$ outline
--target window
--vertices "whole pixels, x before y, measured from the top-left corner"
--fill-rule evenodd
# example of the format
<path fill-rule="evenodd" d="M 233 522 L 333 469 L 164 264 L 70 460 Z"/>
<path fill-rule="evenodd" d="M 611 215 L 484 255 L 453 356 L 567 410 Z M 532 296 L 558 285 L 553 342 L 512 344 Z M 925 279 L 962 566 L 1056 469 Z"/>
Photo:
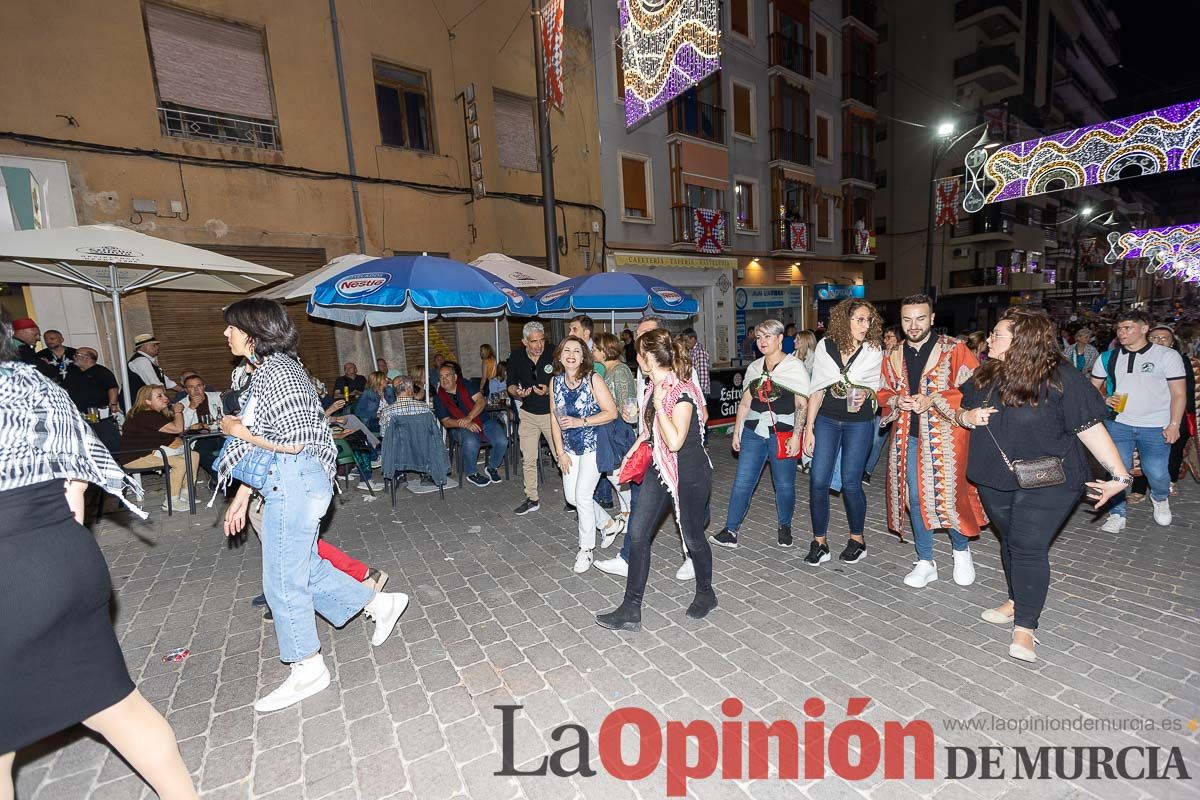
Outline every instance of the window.
<path fill-rule="evenodd" d="M 215 140 L 272 149 L 279 147 L 264 35 L 261 30 L 165 6 L 146 4 L 145 17 L 159 104 L 158 112 L 163 135 Z"/>
<path fill-rule="evenodd" d="M 748 39 L 751 38 L 751 17 L 750 10 L 751 0 L 730 0 L 730 28 L 731 32 L 738 34 Z"/>
<path fill-rule="evenodd" d="M 880 261 L 876 261 L 874 267 L 874 280 L 885 280 L 887 271 L 886 268 L 886 262 Z"/>
<path fill-rule="evenodd" d="M 754 113 L 754 92 L 753 87 L 733 81 L 732 85 L 733 107 L 733 134 L 751 139 L 755 136 Z"/>
<path fill-rule="evenodd" d="M 376 62 L 374 66 L 376 97 L 382 143 L 387 146 L 398 147 L 428 152 L 433 151 L 429 112 L 429 99 L 428 76 L 424 73 L 391 65 Z"/>
<path fill-rule="evenodd" d="M 819 74 L 827 76 L 830 74 L 829 41 L 829 37 L 824 33 L 817 31 L 815 34 L 815 69 Z"/>
<path fill-rule="evenodd" d="M 614 33 L 614 55 L 615 75 L 616 101 L 623 105 L 625 101 L 625 78 L 623 70 L 623 48 L 622 39 L 619 33 Z"/>
<path fill-rule="evenodd" d="M 653 219 L 653 209 L 649 201 L 652 196 L 650 174 L 650 160 L 641 156 L 621 154 L 620 158 L 622 179 L 621 187 L 622 217 L 629 220 L 649 221 Z"/>
<path fill-rule="evenodd" d="M 830 160 L 831 136 L 831 118 L 818 112 L 816 115 L 816 155 L 826 160 Z"/>
<path fill-rule="evenodd" d="M 498 160 L 501 167 L 538 172 L 537 137 L 533 101 L 526 98 L 494 90 L 493 94 Z"/>
<path fill-rule="evenodd" d="M 882 189 L 887 187 L 887 170 L 877 170 L 875 176 L 875 184 L 877 189 Z"/>
<path fill-rule="evenodd" d="M 686 205 L 691 208 L 723 210 L 725 206 L 724 201 L 724 191 L 714 188 L 689 184 L 684 184 L 684 194 Z"/>
<path fill-rule="evenodd" d="M 739 232 L 755 232 L 758 228 L 755 206 L 755 195 L 757 188 L 756 182 L 745 179 L 736 179 L 735 184 L 735 205 L 736 227 Z"/>
<path fill-rule="evenodd" d="M 878 234 L 884 234 L 887 230 L 887 217 L 878 217 L 874 219 L 875 233 Z"/>
<path fill-rule="evenodd" d="M 821 196 L 818 201 L 817 228 L 817 238 L 824 240 L 832 240 L 832 224 L 834 208 L 833 198 L 828 196 Z"/>

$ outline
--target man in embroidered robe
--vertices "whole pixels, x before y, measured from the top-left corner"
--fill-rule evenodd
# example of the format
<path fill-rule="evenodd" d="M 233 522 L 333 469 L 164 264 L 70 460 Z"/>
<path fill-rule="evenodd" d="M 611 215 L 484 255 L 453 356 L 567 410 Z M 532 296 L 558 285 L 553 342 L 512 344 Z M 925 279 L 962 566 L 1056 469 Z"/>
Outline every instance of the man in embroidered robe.
<path fill-rule="evenodd" d="M 911 523 L 917 558 L 914 568 L 904 579 L 904 584 L 918 589 L 937 579 L 933 530 L 947 529 L 951 538 L 954 564 L 953 577 L 957 585 L 968 586 L 976 579 L 968 539 L 978 537 L 987 518 L 975 488 L 966 479 L 969 432 L 953 425 L 950 419 L 961 403 L 960 387 L 979 365 L 975 355 L 964 342 L 931 333 L 934 317 L 932 300 L 926 295 L 912 295 L 901 302 L 901 324 L 906 340 L 883 360 L 878 401 L 884 410 L 881 425 L 896 422 L 890 444 L 886 488 L 888 528 L 903 536 L 906 515 Z"/>

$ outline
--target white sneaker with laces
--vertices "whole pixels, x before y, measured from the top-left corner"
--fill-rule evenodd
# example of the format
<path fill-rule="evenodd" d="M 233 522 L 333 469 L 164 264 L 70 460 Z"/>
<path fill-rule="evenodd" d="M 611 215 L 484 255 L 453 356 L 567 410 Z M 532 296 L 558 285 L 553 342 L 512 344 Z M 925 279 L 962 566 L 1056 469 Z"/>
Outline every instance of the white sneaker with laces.
<path fill-rule="evenodd" d="M 625 521 L 623 516 L 618 515 L 617 517 L 611 519 L 608 524 L 597 529 L 602 537 L 600 546 L 602 549 L 607 548 L 611 545 L 617 536 L 625 530 Z"/>
<path fill-rule="evenodd" d="M 1124 530 L 1126 526 L 1126 517 L 1111 513 L 1101 527 L 1102 531 L 1110 533 L 1118 533 Z"/>
<path fill-rule="evenodd" d="M 693 580 L 695 577 L 695 570 L 693 560 L 687 557 L 675 575 L 677 580 L 684 581 Z"/>
<path fill-rule="evenodd" d="M 573 570 L 576 574 L 586 573 L 593 563 L 593 550 L 581 549 L 578 553 L 574 563 Z"/>
<path fill-rule="evenodd" d="M 610 559 L 594 562 L 593 566 L 597 569 L 607 574 L 622 577 L 627 577 L 628 573 L 628 563 L 618 555 Z"/>
<path fill-rule="evenodd" d="M 1169 503 L 1169 499 L 1157 500 L 1151 497 L 1153 508 L 1153 517 L 1155 522 L 1161 526 L 1169 526 L 1173 518 Z"/>
<path fill-rule="evenodd" d="M 957 550 L 953 551 L 953 579 L 956 584 L 960 586 L 967 586 L 972 585 L 976 578 L 976 574 L 970 549 L 959 551 Z"/>
<path fill-rule="evenodd" d="M 331 681 L 330 675 L 321 655 L 317 653 L 307 659 L 290 665 L 291 671 L 286 680 L 277 688 L 254 703 L 255 712 L 264 713 L 284 709 L 318 693 L 328 687 Z"/>
<path fill-rule="evenodd" d="M 406 609 L 409 603 L 409 596 L 404 593 L 377 593 L 364 609 L 364 613 L 367 618 L 375 622 L 375 627 L 370 639 L 372 646 L 380 646 L 386 641 L 393 631 L 400 617 Z"/>
<path fill-rule="evenodd" d="M 928 560 L 918 560 L 915 564 L 914 569 L 904 577 L 903 581 L 905 585 L 915 588 L 924 588 L 928 583 L 938 580 L 938 575 L 935 562 Z"/>

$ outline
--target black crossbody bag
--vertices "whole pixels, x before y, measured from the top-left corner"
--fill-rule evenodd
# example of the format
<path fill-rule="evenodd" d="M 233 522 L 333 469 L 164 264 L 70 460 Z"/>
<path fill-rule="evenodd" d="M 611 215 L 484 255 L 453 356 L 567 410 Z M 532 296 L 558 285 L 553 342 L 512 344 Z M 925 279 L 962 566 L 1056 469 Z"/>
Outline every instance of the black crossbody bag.
<path fill-rule="evenodd" d="M 1001 447 L 989 426 L 983 426 L 991 438 L 1008 469 L 1013 473 L 1020 488 L 1027 489 L 1045 488 L 1064 484 L 1066 480 L 1063 458 L 1059 456 L 1047 456 L 1036 459 L 1024 459 L 1011 461 Z M 990 405 L 991 392 L 985 405 Z"/>

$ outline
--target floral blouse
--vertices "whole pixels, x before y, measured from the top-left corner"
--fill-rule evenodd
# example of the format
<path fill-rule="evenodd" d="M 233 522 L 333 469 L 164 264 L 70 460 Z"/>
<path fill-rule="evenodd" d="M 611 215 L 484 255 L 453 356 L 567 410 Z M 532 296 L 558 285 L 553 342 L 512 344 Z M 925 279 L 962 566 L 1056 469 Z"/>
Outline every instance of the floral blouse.
<path fill-rule="evenodd" d="M 592 373 L 573 389 L 568 387 L 566 379 L 563 375 L 556 375 L 552 380 L 552 388 L 553 412 L 560 418 L 565 416 L 583 418 L 599 414 L 601 410 L 594 396 L 591 384 Z M 562 430 L 564 450 L 573 455 L 580 455 L 597 450 L 597 440 L 596 429 L 590 426 Z"/>

